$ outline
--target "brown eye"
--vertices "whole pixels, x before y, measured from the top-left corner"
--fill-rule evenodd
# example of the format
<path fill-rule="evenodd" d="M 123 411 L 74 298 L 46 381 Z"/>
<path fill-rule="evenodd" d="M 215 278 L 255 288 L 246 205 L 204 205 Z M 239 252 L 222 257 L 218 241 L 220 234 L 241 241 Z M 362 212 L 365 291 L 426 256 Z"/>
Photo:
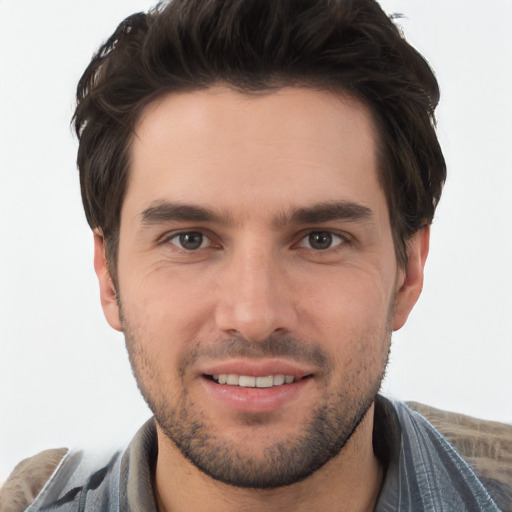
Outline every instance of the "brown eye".
<path fill-rule="evenodd" d="M 313 249 L 322 250 L 328 249 L 332 243 L 332 235 L 327 232 L 315 232 L 308 235 L 308 240 L 310 245 Z"/>
<path fill-rule="evenodd" d="M 202 233 L 198 232 L 184 232 L 186 233 L 181 233 L 174 236 L 170 239 L 170 242 L 187 251 L 193 251 L 205 247 L 209 241 Z"/>
<path fill-rule="evenodd" d="M 318 251 L 327 250 L 340 245 L 344 243 L 345 241 L 341 236 L 328 231 L 314 231 L 316 232 L 311 232 L 301 240 L 300 247 L 304 247 Z"/>

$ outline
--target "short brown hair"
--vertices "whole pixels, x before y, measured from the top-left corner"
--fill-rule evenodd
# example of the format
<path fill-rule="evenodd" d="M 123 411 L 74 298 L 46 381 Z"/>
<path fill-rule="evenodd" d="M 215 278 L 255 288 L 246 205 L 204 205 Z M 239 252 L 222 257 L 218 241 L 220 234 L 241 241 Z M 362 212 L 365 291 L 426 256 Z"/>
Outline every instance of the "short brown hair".
<path fill-rule="evenodd" d="M 148 13 L 139 13 L 126 18 L 97 52 L 79 82 L 74 122 L 79 141 L 78 164 L 83 202 L 87 219 L 92 228 L 100 228 L 105 238 L 107 258 L 114 283 L 121 210 L 130 168 L 130 146 L 135 126 L 143 109 L 159 96 L 172 92 L 200 89 L 222 82 L 242 92 L 262 91 L 287 86 L 305 86 L 348 93 L 370 108 L 379 131 L 381 181 L 387 198 L 397 260 L 403 266 L 406 261 L 406 242 L 415 232 L 432 221 L 446 176 L 445 161 L 436 136 L 434 111 L 439 99 L 439 88 L 433 72 L 423 57 L 407 43 L 394 23 L 373 0 L 173 0 L 158 5 Z"/>

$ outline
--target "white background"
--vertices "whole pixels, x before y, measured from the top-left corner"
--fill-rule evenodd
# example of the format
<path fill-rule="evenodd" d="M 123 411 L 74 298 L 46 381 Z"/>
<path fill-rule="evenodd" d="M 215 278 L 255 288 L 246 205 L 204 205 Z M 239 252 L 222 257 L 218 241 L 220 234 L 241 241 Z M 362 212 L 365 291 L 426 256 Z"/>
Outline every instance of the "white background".
<path fill-rule="evenodd" d="M 126 15 L 149 8 L 152 2 L 141 0 L 0 0 L 0 482 L 20 459 L 45 448 L 74 445 L 108 446 L 126 442 L 150 413 L 137 392 L 127 361 L 122 335 L 111 330 L 103 319 L 92 263 L 92 239 L 82 211 L 75 163 L 76 143 L 69 126 L 76 83 L 94 51 Z M 406 327 L 395 335 L 391 363 L 384 389 L 388 394 L 491 419 L 512 422 L 512 36 L 512 0 L 382 0 L 386 12 L 401 12 L 406 16 L 400 23 L 410 41 L 426 56 L 438 74 L 443 98 L 438 110 L 439 132 L 449 169 L 449 177 L 434 225 L 424 292 Z"/>

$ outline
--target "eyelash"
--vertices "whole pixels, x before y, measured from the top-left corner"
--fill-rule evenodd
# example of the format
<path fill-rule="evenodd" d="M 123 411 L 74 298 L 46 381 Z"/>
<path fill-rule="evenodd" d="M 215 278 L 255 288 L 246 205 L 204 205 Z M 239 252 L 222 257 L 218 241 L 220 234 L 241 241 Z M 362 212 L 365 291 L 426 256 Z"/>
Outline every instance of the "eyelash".
<path fill-rule="evenodd" d="M 328 230 L 320 230 L 310 230 L 302 234 L 298 242 L 293 245 L 312 250 L 315 252 L 320 253 L 335 250 L 340 247 L 351 243 L 352 241 L 351 237 L 345 233 Z M 171 234 L 163 238 L 160 243 L 166 244 L 170 243 L 175 246 L 180 250 L 189 253 L 196 252 L 200 249 L 206 249 L 212 245 L 212 238 L 200 230 L 189 230 Z M 311 241 L 310 237 L 313 235 L 328 235 L 330 238 L 330 245 L 324 249 L 318 248 L 308 247 L 302 244 L 309 242 L 311 246 Z M 200 245 L 193 249 L 188 249 L 182 246 L 182 242 L 178 243 L 174 243 L 173 240 L 179 241 L 181 236 L 182 237 L 187 235 L 198 235 L 202 237 Z M 206 241 L 210 242 L 205 248 L 203 245 Z M 339 240 L 335 245 L 331 245 L 335 242 L 335 238 Z"/>
<path fill-rule="evenodd" d="M 314 250 L 316 252 L 322 252 L 332 250 L 336 250 L 340 246 L 344 245 L 350 242 L 348 235 L 340 233 L 327 230 L 315 230 L 307 232 L 300 240 L 298 246 L 303 247 Z M 329 246 L 323 249 L 319 248 L 316 249 L 312 247 L 306 247 L 302 244 L 309 241 L 311 246 L 311 239 L 312 235 L 326 235 L 330 238 L 330 242 Z M 335 241 L 337 238 L 339 242 L 332 245 Z"/>
<path fill-rule="evenodd" d="M 210 237 L 201 231 L 197 230 L 190 230 L 188 231 L 184 231 L 177 233 L 171 235 L 166 237 L 161 241 L 164 243 L 170 243 L 176 246 L 181 250 L 187 252 L 194 252 L 200 249 L 204 249 L 206 247 L 202 247 L 206 239 L 210 243 L 207 247 L 211 244 L 212 241 Z M 183 237 L 187 235 L 198 235 L 202 237 L 200 246 L 195 249 L 187 249 L 182 246 L 181 247 L 176 243 L 173 242 L 173 240 L 180 240 L 180 237 Z"/>

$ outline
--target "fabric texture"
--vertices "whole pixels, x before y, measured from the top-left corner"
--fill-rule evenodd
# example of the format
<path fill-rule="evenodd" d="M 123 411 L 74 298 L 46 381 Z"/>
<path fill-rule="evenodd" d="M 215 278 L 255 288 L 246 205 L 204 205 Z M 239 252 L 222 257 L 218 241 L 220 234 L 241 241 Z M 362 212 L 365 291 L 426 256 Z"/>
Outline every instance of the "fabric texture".
<path fill-rule="evenodd" d="M 512 455 L 512 427 L 479 420 L 430 408 L 419 404 L 408 405 L 379 397 L 375 406 L 374 451 L 387 467 L 386 477 L 374 512 L 500 512 L 512 512 L 512 499 L 509 462 Z M 107 454 L 93 455 L 87 452 L 74 452 L 64 449 L 48 451 L 20 463 L 4 486 L 0 496 L 0 512 L 42 511 L 63 512 L 158 512 L 152 485 L 152 474 L 157 455 L 156 429 L 153 420 L 149 420 L 139 431 L 125 450 Z M 453 443 L 483 476 L 479 479 L 471 467 L 452 446 Z M 432 424 L 440 427 L 452 444 L 448 442 Z M 495 504 L 488 491 L 492 493 L 500 508 Z"/>
<path fill-rule="evenodd" d="M 68 451 L 66 448 L 62 448 L 43 451 L 31 458 L 21 461 L 16 467 L 10 477 L 2 488 L 0 496 L 0 512 L 19 511 L 24 510 L 31 503 L 32 503 Z"/>
<path fill-rule="evenodd" d="M 512 512 L 512 426 L 497 422 L 483 420 L 464 415 L 437 409 L 411 401 L 408 405 L 425 417 L 462 456 L 470 465 L 498 505 L 506 512 Z"/>

